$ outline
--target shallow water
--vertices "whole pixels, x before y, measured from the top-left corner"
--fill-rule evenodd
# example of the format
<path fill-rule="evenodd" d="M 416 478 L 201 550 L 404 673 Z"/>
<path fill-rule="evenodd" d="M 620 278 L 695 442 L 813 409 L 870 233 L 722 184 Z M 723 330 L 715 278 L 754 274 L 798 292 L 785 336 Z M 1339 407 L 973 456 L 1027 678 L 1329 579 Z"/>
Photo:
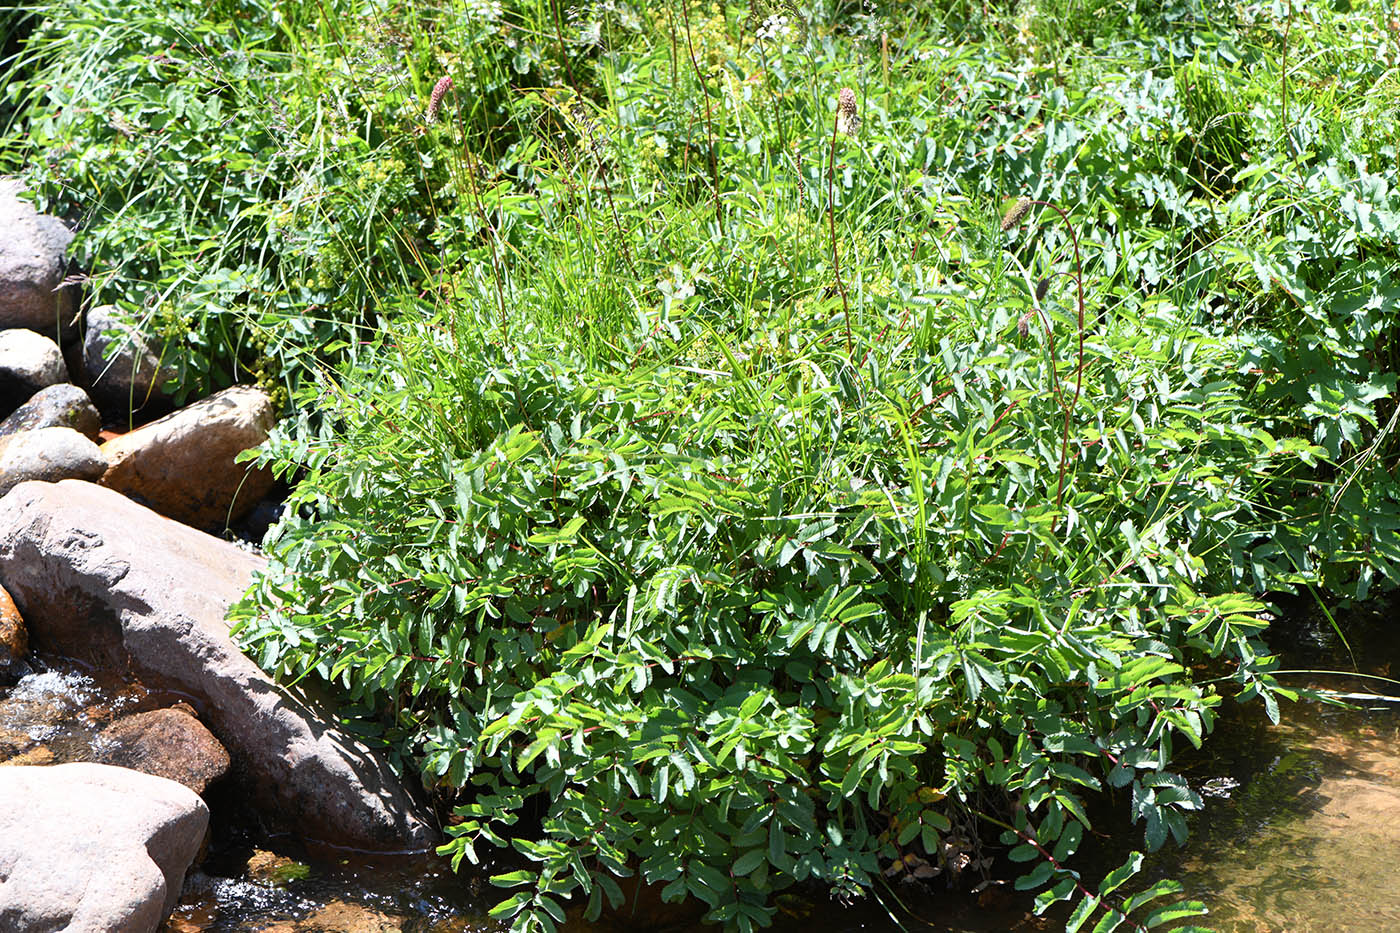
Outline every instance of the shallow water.
<path fill-rule="evenodd" d="M 1150 858 L 1144 878 L 1175 877 L 1212 910 L 1202 923 L 1224 933 L 1378 933 L 1400 929 L 1400 703 L 1371 701 L 1348 710 L 1311 701 L 1284 707 L 1282 725 L 1269 725 L 1261 707 L 1227 704 L 1204 753 L 1180 762 L 1182 771 L 1207 800 L 1187 846 Z M 269 838 L 255 829 L 255 819 L 227 800 L 216 800 L 213 839 L 208 859 L 188 880 L 181 903 L 165 928 L 168 933 L 480 933 L 506 928 L 485 913 L 499 896 L 480 876 L 453 877 L 442 861 L 431 857 L 373 858 L 341 852 L 306 852 L 287 839 Z M 139 688 L 98 680 L 56 663 L 0 693 L 0 762 L 15 764 L 92 760 L 100 755 L 100 730 L 118 715 L 169 704 Z M 1054 930 L 1058 923 L 1029 915 L 1029 902 L 1002 885 L 974 895 L 950 893 L 935 885 L 897 883 L 877 901 L 842 906 L 816 891 L 782 896 L 775 928 L 779 933 L 903 929 L 953 933 Z M 1400 635 L 1383 609 L 1348 618 L 1356 667 L 1325 620 L 1299 610 L 1270 634 L 1288 669 L 1352 669 L 1385 677 L 1400 666 Z M 642 899 L 621 914 L 594 925 L 571 920 L 571 931 L 699 930 L 695 916 Z M 1350 676 L 1288 675 L 1288 684 L 1352 693 L 1400 694 L 1400 685 Z M 1135 843 L 1141 832 L 1121 826 L 1107 849 Z M 1111 868 L 1114 851 L 1084 852 L 1087 874 L 1095 861 Z"/>
<path fill-rule="evenodd" d="M 36 661 L 34 672 L 26 675 L 11 687 L 0 689 L 0 764 L 48 764 L 98 760 L 103 747 L 101 730 L 119 715 L 141 711 L 156 706 L 156 698 L 140 687 L 113 680 L 101 680 L 67 665 L 51 667 Z"/>
<path fill-rule="evenodd" d="M 1280 726 L 1270 725 L 1260 706 L 1230 707 L 1205 749 L 1209 753 L 1184 772 L 1208 797 L 1206 809 L 1194 822 L 1188 846 L 1154 860 L 1156 873 L 1176 878 L 1212 909 L 1206 924 L 1222 933 L 1383 933 L 1400 930 L 1400 702 L 1353 699 L 1351 710 L 1308 701 L 1284 707 Z M 1352 660 L 1324 619 L 1310 618 L 1277 628 L 1273 641 L 1291 669 L 1336 670 L 1352 667 Z M 1357 661 L 1353 670 L 1389 678 L 1392 666 L 1400 670 L 1400 636 L 1386 611 L 1352 615 L 1346 623 Z M 1282 677 L 1287 683 L 1350 694 L 1400 694 L 1400 684 L 1352 676 L 1309 674 Z"/>

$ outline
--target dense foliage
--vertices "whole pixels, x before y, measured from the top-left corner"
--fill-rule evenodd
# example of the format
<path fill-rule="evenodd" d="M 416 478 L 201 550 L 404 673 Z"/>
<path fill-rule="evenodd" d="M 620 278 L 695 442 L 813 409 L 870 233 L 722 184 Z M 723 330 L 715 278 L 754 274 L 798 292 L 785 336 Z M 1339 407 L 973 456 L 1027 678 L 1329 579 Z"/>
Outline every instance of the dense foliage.
<path fill-rule="evenodd" d="M 255 374 L 289 390 L 294 412 L 259 456 L 296 483 L 288 514 L 266 543 L 273 564 L 238 613 L 248 649 L 267 669 L 339 685 L 375 736 L 451 813 L 447 854 L 475 862 L 508 847 L 523 860 L 493 880 L 512 891 L 497 909 L 520 929 L 554 928 L 572 898 L 596 914 L 635 872 L 669 899 L 699 898 L 727 928 L 765 926 L 776 891 L 813 878 L 848 896 L 893 877 L 986 876 L 1004 852 L 1043 906 L 1069 899 L 1068 927 L 1156 926 L 1196 913 L 1169 882 L 1132 888 L 1140 856 L 1102 880 L 1082 878 L 1071 860 L 1105 791 L 1141 825 L 1147 849 L 1184 836 L 1200 797 L 1171 767 L 1179 749 L 1205 740 L 1223 694 L 1259 699 L 1279 715 L 1260 595 L 1306 585 L 1356 599 L 1394 577 L 1400 512 L 1392 469 L 1400 196 L 1392 187 L 1400 32 L 1369 2 L 1350 10 L 1280 4 L 941 3 L 920 11 L 832 6 L 462 4 L 441 8 L 171 0 L 54 0 L 22 55 L 31 75 L 8 86 L 30 140 L 16 149 L 49 204 L 87 218 L 79 243 L 97 291 L 169 336 L 189 390 Z"/>

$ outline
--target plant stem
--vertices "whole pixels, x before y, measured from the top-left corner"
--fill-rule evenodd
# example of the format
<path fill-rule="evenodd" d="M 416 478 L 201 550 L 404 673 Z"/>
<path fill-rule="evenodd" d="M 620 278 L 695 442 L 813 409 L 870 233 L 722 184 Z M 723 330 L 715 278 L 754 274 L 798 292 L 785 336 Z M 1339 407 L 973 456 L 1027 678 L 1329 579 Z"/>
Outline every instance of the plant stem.
<path fill-rule="evenodd" d="M 562 22 L 558 7 L 559 0 L 548 0 L 555 24 L 557 40 L 561 57 L 564 63 L 567 81 L 577 94 L 582 94 L 575 79 L 563 35 Z"/>
<path fill-rule="evenodd" d="M 848 355 L 848 360 L 853 360 L 853 342 L 850 324 L 850 311 L 847 293 L 842 278 L 835 223 L 834 192 L 834 174 L 836 151 L 836 144 L 839 133 L 838 127 L 834 124 L 830 145 L 827 175 L 828 187 L 828 212 L 834 276 L 842 300 Z"/>
<path fill-rule="evenodd" d="M 1081 395 L 1084 364 L 1084 301 L 1082 260 L 1076 231 L 1066 211 L 1054 203 L 1042 200 L 1030 200 L 1029 204 L 1047 207 L 1057 212 L 1070 236 L 1074 251 L 1076 267 L 1078 343 L 1075 388 L 1071 401 L 1066 405 L 1058 387 L 1058 377 L 1051 344 L 1051 367 L 1055 388 L 1063 414 L 1062 440 L 1055 505 L 1058 511 L 1062 503 L 1067 471 L 1068 451 L 1072 412 Z M 1057 526 L 1058 517 L 1052 523 L 1052 534 Z M 1046 321 L 1047 334 L 1050 329 Z"/>
<path fill-rule="evenodd" d="M 710 166 L 712 179 L 715 217 L 721 238 L 725 235 L 720 196 L 718 154 L 713 130 L 711 106 L 706 80 L 699 66 L 694 49 L 688 9 L 688 0 L 679 0 L 683 16 L 689 57 L 705 101 L 705 114 Z"/>

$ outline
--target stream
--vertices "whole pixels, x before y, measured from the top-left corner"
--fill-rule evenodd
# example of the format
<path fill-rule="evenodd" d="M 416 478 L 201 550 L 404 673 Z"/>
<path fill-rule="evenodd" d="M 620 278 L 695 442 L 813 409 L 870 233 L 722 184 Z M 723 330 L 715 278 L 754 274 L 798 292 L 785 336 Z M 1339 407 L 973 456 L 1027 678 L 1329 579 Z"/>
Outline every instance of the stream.
<path fill-rule="evenodd" d="M 1270 725 L 1260 704 L 1227 704 L 1204 752 L 1181 759 L 1179 769 L 1207 799 L 1184 848 L 1171 847 L 1149 859 L 1145 878 L 1174 877 L 1212 911 L 1201 923 L 1223 933 L 1343 933 L 1400 930 L 1400 703 L 1354 698 L 1350 709 L 1311 701 L 1284 706 L 1281 725 Z M 479 933 L 506 928 L 486 914 L 498 896 L 481 874 L 453 877 L 442 860 L 431 857 L 374 857 L 340 851 L 307 851 L 286 838 L 269 837 L 235 802 L 215 796 L 209 857 L 188 877 L 181 903 L 164 928 L 167 933 Z M 0 693 L 0 764 L 35 764 L 102 760 L 101 730 L 113 717 L 168 705 L 173 699 L 93 676 L 58 659 L 39 658 L 32 673 Z M 822 894 L 779 896 L 776 931 L 928 930 L 944 933 L 1056 930 L 1062 922 L 1030 915 L 1029 900 L 1000 885 L 973 895 L 895 882 L 892 891 L 851 905 L 838 904 Z M 1384 605 L 1350 613 L 1345 623 L 1357 665 L 1324 615 L 1298 606 L 1270 630 L 1271 645 L 1284 659 L 1285 683 L 1352 694 L 1400 694 L 1400 686 L 1377 679 L 1314 672 L 1353 669 L 1385 679 L 1400 656 L 1400 638 Z M 571 918 L 569 931 L 640 930 L 700 931 L 696 915 L 642 900 L 619 915 L 591 925 Z M 1081 869 L 1092 875 L 1095 860 L 1106 868 L 1141 836 L 1139 830 L 1119 826 L 1099 853 L 1087 852 Z"/>

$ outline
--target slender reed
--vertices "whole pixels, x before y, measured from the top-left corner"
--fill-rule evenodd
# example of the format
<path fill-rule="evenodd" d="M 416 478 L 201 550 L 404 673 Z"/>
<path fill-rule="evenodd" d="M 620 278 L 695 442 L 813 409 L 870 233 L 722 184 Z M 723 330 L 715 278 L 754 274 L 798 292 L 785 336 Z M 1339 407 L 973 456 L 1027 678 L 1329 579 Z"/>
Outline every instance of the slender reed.
<path fill-rule="evenodd" d="M 476 178 L 479 164 L 472 155 L 469 145 L 464 140 L 462 148 L 462 154 L 466 162 L 465 169 L 469 186 L 482 228 L 486 236 L 492 265 L 493 278 L 497 298 L 503 339 L 510 344 L 510 330 L 504 298 L 503 279 L 504 274 L 501 268 L 498 255 L 498 240 L 495 228 L 490 222 L 479 189 Z"/>

